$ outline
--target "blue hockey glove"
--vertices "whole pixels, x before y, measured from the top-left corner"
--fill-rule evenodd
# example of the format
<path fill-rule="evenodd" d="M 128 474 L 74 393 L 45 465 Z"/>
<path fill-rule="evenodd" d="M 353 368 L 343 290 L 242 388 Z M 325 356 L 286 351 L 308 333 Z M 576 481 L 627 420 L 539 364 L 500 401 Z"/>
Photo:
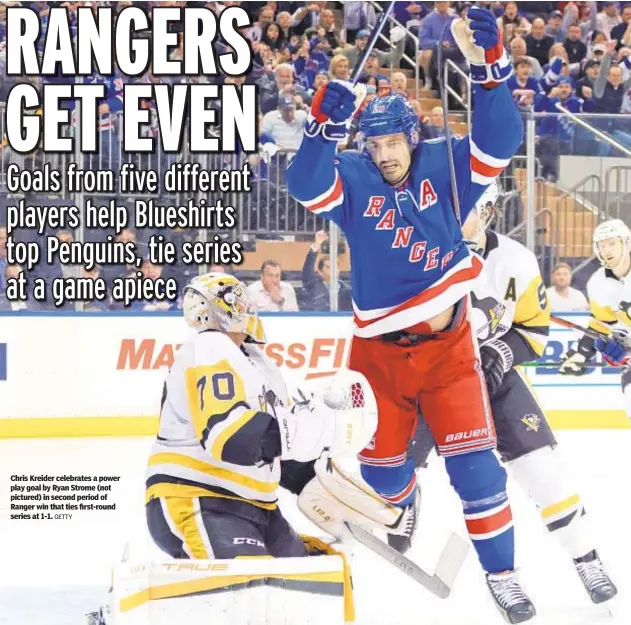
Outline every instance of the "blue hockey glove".
<path fill-rule="evenodd" d="M 509 79 L 513 71 L 512 64 L 504 48 L 502 36 L 494 16 L 490 11 L 472 5 L 468 11 L 466 20 L 458 19 L 453 21 L 451 27 L 452 33 L 461 51 L 469 63 L 472 82 L 491 88 Z"/>
<path fill-rule="evenodd" d="M 353 117 L 366 96 L 366 85 L 358 85 L 354 87 L 349 83 L 342 81 L 333 81 L 319 88 L 312 101 L 311 112 L 305 127 L 305 134 L 311 138 L 321 133 L 325 139 L 333 141 L 341 141 L 348 133 L 348 127 Z"/>
<path fill-rule="evenodd" d="M 629 360 L 627 349 L 623 343 L 613 338 L 597 338 L 594 344 L 596 350 L 602 353 L 605 360 L 612 366 L 620 366 L 626 364 Z"/>

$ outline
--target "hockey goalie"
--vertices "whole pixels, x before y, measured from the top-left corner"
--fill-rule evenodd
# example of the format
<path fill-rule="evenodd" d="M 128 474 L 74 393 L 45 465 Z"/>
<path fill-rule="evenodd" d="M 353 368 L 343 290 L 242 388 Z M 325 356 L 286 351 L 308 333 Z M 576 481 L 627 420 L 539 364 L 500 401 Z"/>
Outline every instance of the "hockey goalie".
<path fill-rule="evenodd" d="M 171 623 L 185 617 L 186 624 L 201 623 L 341 623 L 354 620 L 349 568 L 343 555 L 320 539 L 297 535 L 276 505 L 282 471 L 308 471 L 314 475 L 301 498 L 301 509 L 331 535 L 341 537 L 348 510 L 356 509 L 356 523 L 393 532 L 405 524 L 404 513 L 339 474 L 331 481 L 344 484 L 333 497 L 315 476 L 313 460 L 325 471 L 327 463 L 354 456 L 370 442 L 376 428 L 377 412 L 374 394 L 362 374 L 342 369 L 319 397 L 301 395 L 300 401 L 291 401 L 279 370 L 264 354 L 265 333 L 244 285 L 232 276 L 213 273 L 197 277 L 184 289 L 183 310 L 186 321 L 197 332 L 180 347 L 163 388 L 159 433 L 151 451 L 146 476 L 146 513 L 148 530 L 155 544 L 173 561 L 117 567 L 109 607 L 92 616 L 92 623 L 123 625 Z M 340 503 L 340 498 L 351 502 L 350 507 Z"/>

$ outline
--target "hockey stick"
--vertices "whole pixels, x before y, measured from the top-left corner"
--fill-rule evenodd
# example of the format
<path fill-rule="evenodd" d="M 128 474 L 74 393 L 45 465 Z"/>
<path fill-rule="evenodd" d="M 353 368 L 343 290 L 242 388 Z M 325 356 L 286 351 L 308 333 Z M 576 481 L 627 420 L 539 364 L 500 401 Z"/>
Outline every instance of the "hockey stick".
<path fill-rule="evenodd" d="M 595 339 L 595 340 L 603 338 L 611 338 L 604 333 L 599 332 L 591 328 L 586 328 L 567 320 L 551 315 L 550 320 L 560 326 L 578 331 L 591 338 Z"/>
<path fill-rule="evenodd" d="M 560 367 L 565 363 L 561 362 L 546 362 L 540 363 L 535 361 L 533 362 L 519 364 L 520 367 L 533 368 L 556 368 Z M 598 362 L 600 363 L 590 363 L 588 368 L 600 368 L 608 367 L 612 366 L 606 363 Z"/>
<path fill-rule="evenodd" d="M 386 8 L 382 11 L 363 52 L 362 55 L 353 69 L 350 77 L 350 81 L 353 86 L 357 84 L 365 63 L 373 49 L 385 25 L 388 18 L 394 9 L 395 1 L 391 1 Z"/>
<path fill-rule="evenodd" d="M 441 91 L 441 96 L 443 111 L 443 126 L 446 142 L 446 146 L 450 179 L 451 183 L 452 199 L 454 211 L 459 227 L 462 226 L 456 174 L 455 167 L 455 162 L 451 140 L 451 132 L 449 127 L 448 114 L 449 100 L 444 78 L 447 69 L 443 73 L 443 46 L 447 29 L 451 27 L 449 22 L 444 28 L 439 42 L 437 58 L 439 87 Z"/>
<path fill-rule="evenodd" d="M 423 586 L 439 598 L 447 598 L 451 592 L 453 584 L 463 564 L 469 548 L 468 544 L 456 534 L 451 535 L 436 565 L 434 574 L 430 575 L 416 564 L 366 530 L 346 521 L 344 524 L 354 539 L 384 559 Z"/>

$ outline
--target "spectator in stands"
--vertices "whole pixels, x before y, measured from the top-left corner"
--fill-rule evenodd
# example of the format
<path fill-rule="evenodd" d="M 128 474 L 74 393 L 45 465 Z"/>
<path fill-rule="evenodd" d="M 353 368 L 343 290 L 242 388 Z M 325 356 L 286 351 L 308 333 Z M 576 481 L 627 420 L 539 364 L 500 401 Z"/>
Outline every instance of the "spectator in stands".
<path fill-rule="evenodd" d="M 348 80 L 350 77 L 350 64 L 348 58 L 342 54 L 333 56 L 329 68 L 329 76 L 331 80 Z"/>
<path fill-rule="evenodd" d="M 265 260 L 262 265 L 260 275 L 260 280 L 254 283 L 248 287 L 251 297 L 259 312 L 298 312 L 298 307 L 295 291 L 293 287 L 289 282 L 281 281 L 282 270 L 281 265 L 277 260 Z"/>
<path fill-rule="evenodd" d="M 274 10 L 272 7 L 265 5 L 259 11 L 258 16 L 258 20 L 249 28 L 247 37 L 252 41 L 260 41 L 268 25 L 274 21 Z"/>
<path fill-rule="evenodd" d="M 568 56 L 568 60 L 569 64 L 580 63 L 587 57 L 587 46 L 582 40 L 582 35 L 580 26 L 577 24 L 571 24 L 568 29 L 568 35 L 563 44 Z"/>
<path fill-rule="evenodd" d="M 503 35 L 504 44 L 509 45 L 515 37 L 525 37 L 530 31 L 531 26 L 529 21 L 524 17 L 519 15 L 518 10 L 517 2 L 507 2 L 505 5 L 503 15 L 496 20 Z"/>
<path fill-rule="evenodd" d="M 284 34 L 276 23 L 273 22 L 266 25 L 261 38 L 261 42 L 265 44 L 273 51 L 278 51 L 286 45 Z"/>
<path fill-rule="evenodd" d="M 620 113 L 624 96 L 626 92 L 631 86 L 631 76 L 623 84 L 623 73 L 621 65 L 612 65 L 613 56 L 615 52 L 616 41 L 610 41 L 607 45 L 607 52 L 604 56 L 593 90 L 594 108 L 594 113 L 615 114 Z"/>
<path fill-rule="evenodd" d="M 320 15 L 326 4 L 326 1 L 320 1 L 316 2 L 308 2 L 302 7 L 297 10 L 293 15 L 294 32 L 300 35 L 304 34 L 309 29 L 316 29 L 318 25 Z"/>
<path fill-rule="evenodd" d="M 17 279 L 23 270 L 21 266 L 16 264 L 10 265 L 4 265 L 4 269 L 0 263 L 1 272 L 0 275 L 1 282 L 5 285 L 0 291 L 0 310 L 7 311 L 15 311 L 24 310 L 29 307 L 27 301 L 11 301 L 7 298 L 6 291 L 6 284 L 8 279 Z"/>
<path fill-rule="evenodd" d="M 62 272 L 64 278 L 71 278 L 69 277 L 77 278 L 82 275 L 82 268 L 81 264 L 77 265 L 65 264 L 61 266 Z M 64 230 L 59 230 L 56 235 L 58 239 L 62 242 L 67 243 L 72 243 L 74 239 L 73 235 L 70 231 Z"/>
<path fill-rule="evenodd" d="M 83 302 L 83 312 L 101 312 L 109 309 L 108 303 L 107 301 L 85 300 Z M 81 273 L 82 278 L 95 281 L 100 277 L 101 267 L 96 265 L 92 270 L 87 270 L 86 268 L 82 268 Z"/>
<path fill-rule="evenodd" d="M 175 308 L 175 303 L 167 300 L 152 299 L 154 300 L 149 300 L 134 302 L 131 307 L 132 310 L 141 310 L 147 312 L 154 312 L 167 311 Z M 144 259 L 141 269 L 142 274 L 144 279 L 150 280 L 154 281 L 162 277 L 164 267 L 151 262 L 148 256 Z"/>
<path fill-rule="evenodd" d="M 611 38 L 611 32 L 613 28 L 622 22 L 622 19 L 619 14 L 617 4 L 616 2 L 603 2 L 605 1 L 597 3 L 602 12 L 598 13 L 596 20 L 597 22 L 597 30 L 604 32 L 608 38 Z"/>
<path fill-rule="evenodd" d="M 572 270 L 569 264 L 565 263 L 558 263 L 554 269 L 552 275 L 552 285 L 547 291 L 547 295 L 550 302 L 551 312 L 555 313 L 564 312 L 576 312 L 589 310 L 589 305 L 585 295 L 575 288 L 571 287 L 572 279 Z"/>
<path fill-rule="evenodd" d="M 302 141 L 305 123 L 307 119 L 307 113 L 302 110 L 297 110 L 295 98 L 291 95 L 285 95 L 280 99 L 278 110 L 267 113 L 263 118 L 263 132 L 273 138 L 274 141 L 280 150 L 297 151 Z"/>
<path fill-rule="evenodd" d="M 279 27 L 284 38 L 286 42 L 289 42 L 291 38 L 294 33 L 292 18 L 291 14 L 287 11 L 283 11 L 278 13 L 276 17 L 276 22 Z"/>
<path fill-rule="evenodd" d="M 535 58 L 539 62 L 542 67 L 548 63 L 549 53 L 550 49 L 555 42 L 553 38 L 545 34 L 545 22 L 542 18 L 538 17 L 533 20 L 530 33 L 525 38 L 527 49 L 527 54 Z"/>
<path fill-rule="evenodd" d="M 376 23 L 376 16 L 375 11 L 370 2 L 361 1 L 350 1 L 344 2 L 344 23 L 346 30 L 346 40 L 348 44 L 353 44 L 360 31 L 365 30 Z"/>
<path fill-rule="evenodd" d="M 354 46 L 342 50 L 341 54 L 345 56 L 348 60 L 351 68 L 355 67 L 366 46 L 370 33 L 368 30 L 362 30 L 357 33 Z M 380 66 L 398 66 L 404 52 L 405 38 L 403 37 L 396 42 L 396 46 L 389 52 L 382 51 L 377 49 L 372 50 L 378 58 Z"/>
<path fill-rule="evenodd" d="M 118 277 L 123 277 L 137 270 L 136 266 L 132 264 L 124 266 L 116 265 L 107 265 L 102 268 L 101 275 L 109 286 L 111 289 L 111 284 L 114 279 Z M 127 227 L 122 230 L 115 238 L 116 241 L 124 243 L 133 243 L 138 244 L 136 232 L 133 228 Z"/>
<path fill-rule="evenodd" d="M 566 76 L 561 76 L 548 94 L 539 96 L 536 101 L 535 112 L 553 113 L 553 115 L 545 116 L 541 122 L 539 129 L 540 138 L 538 154 L 541 156 L 542 176 L 553 182 L 558 179 L 559 154 L 572 154 L 577 127 L 573 122 L 563 115 L 559 115 L 556 106 L 558 102 L 567 110 L 575 114 L 582 113 L 582 102 L 573 93 L 572 80 Z"/>
<path fill-rule="evenodd" d="M 534 78 L 538 80 L 543 76 L 542 66 L 536 58 L 527 55 L 527 46 L 525 40 L 519 36 L 512 39 L 510 46 L 510 54 L 512 62 L 515 63 L 521 58 L 525 58 L 530 61 Z"/>
<path fill-rule="evenodd" d="M 576 89 L 576 95 L 584 100 L 584 112 L 591 112 L 593 105 L 593 86 L 599 72 L 601 63 L 596 60 L 589 60 L 584 67 L 585 75 L 577 82 Z"/>
<path fill-rule="evenodd" d="M 300 96 L 307 105 L 311 105 L 311 97 L 303 87 L 294 83 L 294 69 L 290 64 L 282 63 L 275 68 L 274 75 L 274 80 L 266 79 L 259 81 L 261 105 L 261 111 L 265 114 L 278 109 L 281 96 L 291 95 Z"/>
<path fill-rule="evenodd" d="M 429 11 L 426 2 L 396 2 L 394 9 L 394 15 L 397 20 L 408 28 L 420 25 L 421 20 L 426 16 Z"/>
<path fill-rule="evenodd" d="M 330 304 L 331 263 L 329 254 L 323 254 L 324 243 L 328 241 L 328 234 L 324 231 L 318 231 L 315 236 L 314 241 L 306 257 L 302 272 L 303 290 L 303 309 L 315 311 L 330 311 Z M 347 284 L 338 278 L 339 310 L 351 310 L 350 290 Z M 338 264 L 338 277 L 339 275 L 339 262 Z"/>
<path fill-rule="evenodd" d="M 368 84 L 370 78 L 374 79 L 375 86 L 379 87 L 379 82 L 382 80 L 389 82 L 387 76 L 380 72 L 381 68 L 378 52 L 374 49 L 366 60 L 363 71 L 359 80 Z"/>
<path fill-rule="evenodd" d="M 327 72 L 321 71 L 315 75 L 312 88 L 308 91 L 312 95 L 314 95 L 320 87 L 328 83 L 329 81 L 329 76 Z"/>
<path fill-rule="evenodd" d="M 618 42 L 617 49 L 619 49 L 623 46 L 627 46 L 631 44 L 631 4 L 627 4 L 622 9 L 621 19 L 622 19 L 621 23 L 613 27 L 611 31 L 610 38 Z"/>
<path fill-rule="evenodd" d="M 7 257 L 7 228 L 1 225 L 0 230 L 0 293 L 2 293 L 6 290 L 5 273 L 8 264 Z"/>
<path fill-rule="evenodd" d="M 553 38 L 557 42 L 562 42 L 566 39 L 569 27 L 573 22 L 574 14 L 569 8 L 569 4 L 565 10 L 565 18 L 560 10 L 555 10 L 549 15 L 547 24 L 545 28 L 545 34 Z"/>
<path fill-rule="evenodd" d="M 329 9 L 323 9 L 320 14 L 318 24 L 318 28 L 324 28 L 324 36 L 328 42 L 331 56 L 338 48 L 342 48 L 343 44 L 335 27 L 335 22 L 333 12 Z"/>
<path fill-rule="evenodd" d="M 521 108 L 528 110 L 534 105 L 535 96 L 541 92 L 541 88 L 538 82 L 532 74 L 532 66 L 528 58 L 526 57 L 518 60 L 515 64 L 515 73 L 507 80 L 507 85 L 510 90 L 517 105 Z"/>
<path fill-rule="evenodd" d="M 434 5 L 434 10 L 423 19 L 419 32 L 420 45 L 422 52 L 420 60 L 426 75 L 430 77 L 433 85 L 438 85 L 438 81 L 436 59 L 436 51 L 444 34 L 442 55 L 445 61 L 449 59 L 459 64 L 463 63 L 463 57 L 452 35 L 450 25 L 456 16 L 450 11 L 449 2 L 436 1 Z"/>

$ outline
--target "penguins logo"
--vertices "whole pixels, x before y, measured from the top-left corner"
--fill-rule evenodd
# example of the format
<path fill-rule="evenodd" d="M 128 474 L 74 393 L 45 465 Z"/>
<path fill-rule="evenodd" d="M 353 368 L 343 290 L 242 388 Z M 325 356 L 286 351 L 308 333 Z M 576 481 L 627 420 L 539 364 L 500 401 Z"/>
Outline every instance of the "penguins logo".
<path fill-rule="evenodd" d="M 539 416 L 535 414 L 529 414 L 524 416 L 521 420 L 526 426 L 527 430 L 535 432 L 538 432 L 540 425 L 541 420 Z"/>
<path fill-rule="evenodd" d="M 501 322 L 506 312 L 506 306 L 492 297 L 488 297 L 479 299 L 472 292 L 471 299 L 473 307 L 484 315 L 485 321 L 484 326 L 479 331 L 479 335 L 487 334 L 489 336 L 484 336 L 485 341 L 491 338 L 502 328 Z"/>

